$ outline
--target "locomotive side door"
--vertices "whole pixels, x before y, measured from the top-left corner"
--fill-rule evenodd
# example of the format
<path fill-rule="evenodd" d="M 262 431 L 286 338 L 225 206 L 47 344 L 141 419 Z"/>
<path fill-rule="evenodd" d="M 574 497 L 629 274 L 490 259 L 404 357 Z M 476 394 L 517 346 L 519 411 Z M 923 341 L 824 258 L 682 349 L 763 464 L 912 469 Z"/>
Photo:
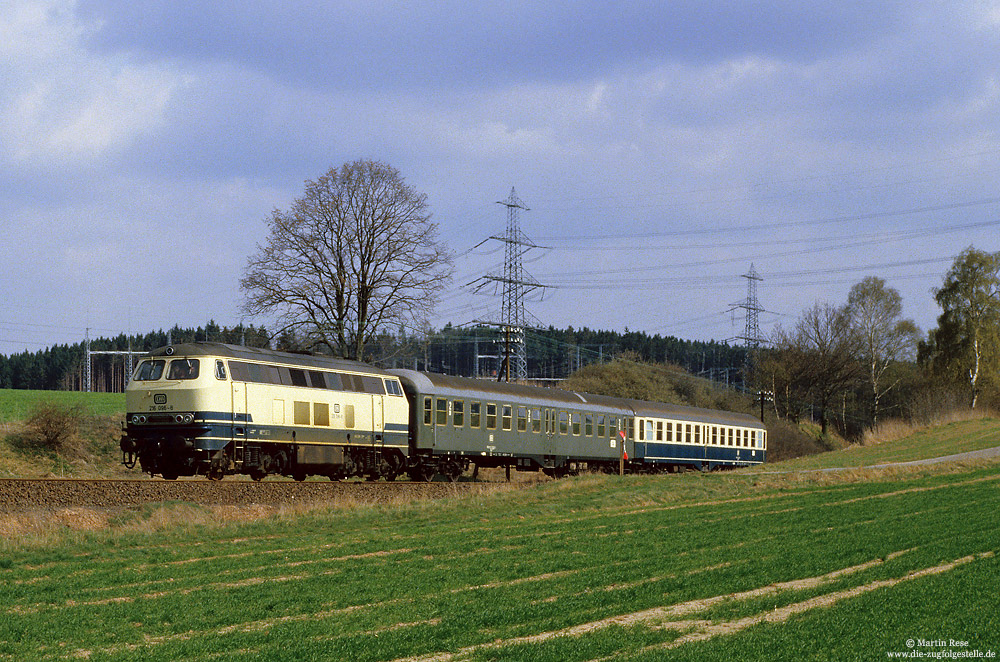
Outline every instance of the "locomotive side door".
<path fill-rule="evenodd" d="M 384 442 L 384 396 L 380 395 L 372 395 L 372 419 L 373 441 L 377 445 L 381 446 Z"/>
<path fill-rule="evenodd" d="M 244 446 L 247 436 L 249 424 L 247 395 L 247 384 L 234 381 L 232 385 L 232 421 L 233 461 L 239 467 L 244 459 Z"/>

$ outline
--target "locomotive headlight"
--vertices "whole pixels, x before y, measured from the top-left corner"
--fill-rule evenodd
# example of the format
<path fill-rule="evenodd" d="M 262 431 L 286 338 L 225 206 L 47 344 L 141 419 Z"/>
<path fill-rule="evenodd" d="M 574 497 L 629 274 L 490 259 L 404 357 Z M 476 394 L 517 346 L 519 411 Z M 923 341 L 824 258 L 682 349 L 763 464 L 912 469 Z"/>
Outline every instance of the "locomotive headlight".
<path fill-rule="evenodd" d="M 174 419 L 176 423 L 182 423 L 184 417 L 183 417 L 179 414 L 175 416 Z"/>
<path fill-rule="evenodd" d="M 134 414 L 131 418 L 131 422 L 134 424 L 138 424 L 139 422 L 139 416 L 135 415 Z"/>
<path fill-rule="evenodd" d="M 138 417 L 138 421 L 141 425 L 142 424 L 146 423 L 147 420 L 146 416 L 140 416 Z"/>
<path fill-rule="evenodd" d="M 184 416 L 184 422 L 188 424 L 192 423 L 194 419 L 194 418 L 193 414 L 188 414 Z"/>

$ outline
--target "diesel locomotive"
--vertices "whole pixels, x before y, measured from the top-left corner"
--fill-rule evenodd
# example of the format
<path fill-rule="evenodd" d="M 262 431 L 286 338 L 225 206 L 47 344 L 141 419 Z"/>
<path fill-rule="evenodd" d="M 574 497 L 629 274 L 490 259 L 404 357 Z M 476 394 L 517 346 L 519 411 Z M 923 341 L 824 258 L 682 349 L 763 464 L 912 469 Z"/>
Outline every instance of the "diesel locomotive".
<path fill-rule="evenodd" d="M 385 370 L 355 361 L 198 341 L 156 349 L 140 362 L 126 391 L 127 414 L 121 446 L 124 464 L 167 479 L 198 475 L 217 480 L 227 475 L 244 474 L 257 481 L 274 474 L 301 480 L 312 474 L 336 480 L 355 476 L 391 480 L 404 473 L 416 480 L 432 480 L 437 474 L 454 481 L 472 465 L 534 471 L 560 476 L 585 470 L 640 472 L 722 469 L 764 463 L 768 434 L 759 420 L 744 414 L 403 370 Z"/>

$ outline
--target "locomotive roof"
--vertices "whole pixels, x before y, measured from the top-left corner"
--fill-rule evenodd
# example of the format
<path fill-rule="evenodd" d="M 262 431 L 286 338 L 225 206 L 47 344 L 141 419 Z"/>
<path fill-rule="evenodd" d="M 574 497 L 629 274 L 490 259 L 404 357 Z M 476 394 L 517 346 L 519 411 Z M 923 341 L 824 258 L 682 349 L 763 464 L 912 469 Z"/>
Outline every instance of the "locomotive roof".
<path fill-rule="evenodd" d="M 563 403 L 568 407 L 579 408 L 587 404 L 595 411 L 610 409 L 625 415 L 630 415 L 696 421 L 720 425 L 735 425 L 745 427 L 764 428 L 763 424 L 750 415 L 727 411 L 612 397 L 552 388 L 530 386 L 406 370 L 388 370 L 411 384 L 420 393 L 447 395 L 452 397 L 509 399 L 514 402 L 526 404 Z"/>
<path fill-rule="evenodd" d="M 150 352 L 150 356 L 215 356 L 253 362 L 279 363 L 317 369 L 336 370 L 386 375 L 386 371 L 376 367 L 356 361 L 315 354 L 303 354 L 213 342 L 198 341 L 189 343 L 181 343 L 159 348 Z"/>

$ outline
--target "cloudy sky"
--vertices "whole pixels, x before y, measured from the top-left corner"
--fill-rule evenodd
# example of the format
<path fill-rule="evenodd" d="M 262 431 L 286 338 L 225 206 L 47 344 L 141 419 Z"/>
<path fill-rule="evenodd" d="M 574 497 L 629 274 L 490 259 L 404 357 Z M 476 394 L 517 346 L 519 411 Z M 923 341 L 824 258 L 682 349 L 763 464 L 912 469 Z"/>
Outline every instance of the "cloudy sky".
<path fill-rule="evenodd" d="M 521 215 L 521 229 L 541 247 L 524 255 L 526 271 L 550 287 L 533 295 L 528 310 L 542 325 L 638 330 L 695 339 L 725 339 L 743 334 L 742 302 L 751 262 L 760 274 L 761 331 L 788 324 L 815 301 L 842 303 L 852 283 L 877 274 L 903 294 L 905 313 L 926 330 L 935 324 L 934 288 L 961 249 L 1000 250 L 1000 5 L 994 2 L 600 2 L 549 0 L 545 2 L 190 2 L 186 0 L 0 0 L 0 262 L 0 353 L 7 354 L 96 335 L 241 321 L 239 280 L 247 258 L 265 237 L 264 218 L 302 193 L 304 181 L 358 157 L 387 161 L 427 198 L 443 237 L 457 256 L 455 284 L 442 298 L 435 325 L 495 317 L 500 303 L 491 290 L 477 295 L 466 284 L 502 268 L 503 248 L 495 240 L 470 249 L 506 227 L 506 208 L 498 204 L 513 188 L 530 209 Z"/>

